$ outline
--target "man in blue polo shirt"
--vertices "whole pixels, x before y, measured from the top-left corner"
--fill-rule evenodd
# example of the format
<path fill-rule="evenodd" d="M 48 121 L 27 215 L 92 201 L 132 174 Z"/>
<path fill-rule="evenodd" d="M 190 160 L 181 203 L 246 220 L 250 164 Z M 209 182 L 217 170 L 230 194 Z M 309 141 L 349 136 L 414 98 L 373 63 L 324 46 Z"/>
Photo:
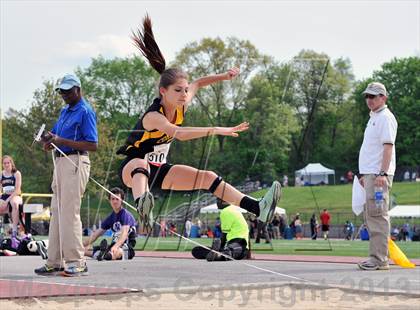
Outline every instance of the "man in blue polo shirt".
<path fill-rule="evenodd" d="M 89 151 L 96 151 L 98 140 L 96 124 L 96 115 L 91 106 L 81 95 L 81 83 L 78 77 L 70 74 L 64 76 L 56 90 L 60 94 L 66 105 L 61 111 L 59 118 L 51 131 L 42 138 L 44 151 L 53 150 L 52 142 L 69 158 L 57 151 L 53 152 L 54 168 L 52 185 L 53 195 L 51 202 L 51 209 L 52 213 L 49 230 L 48 260 L 45 266 L 34 270 L 36 274 L 43 275 L 53 275 L 62 271 L 64 276 L 75 276 L 87 274 L 87 268 L 84 256 L 84 249 L 82 241 L 82 224 L 80 218 L 80 210 L 81 200 L 89 178 L 90 168 Z"/>

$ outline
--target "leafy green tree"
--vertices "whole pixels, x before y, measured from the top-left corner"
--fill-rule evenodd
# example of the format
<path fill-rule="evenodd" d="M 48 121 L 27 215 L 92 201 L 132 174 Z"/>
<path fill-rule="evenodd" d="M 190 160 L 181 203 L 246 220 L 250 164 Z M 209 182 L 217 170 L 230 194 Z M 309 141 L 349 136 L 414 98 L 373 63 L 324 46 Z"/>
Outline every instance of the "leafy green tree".
<path fill-rule="evenodd" d="M 309 162 L 321 162 L 326 165 L 341 170 L 345 170 L 352 167 L 353 144 L 352 107 L 351 96 L 354 80 L 350 61 L 346 59 L 339 59 L 331 61 L 327 55 L 308 50 L 304 50 L 292 59 L 289 86 L 292 90 L 291 95 L 286 101 L 294 110 L 300 129 L 293 134 L 291 158 L 291 165 L 293 169 L 300 168 Z"/>
<path fill-rule="evenodd" d="M 398 165 L 415 166 L 419 164 L 420 152 L 420 79 L 419 75 L 420 69 L 420 57 L 410 57 L 408 58 L 396 59 L 384 64 L 379 72 L 375 72 L 374 78 L 383 82 L 386 86 L 390 94 L 388 99 L 391 108 L 394 112 L 397 118 L 399 124 L 396 147 L 398 154 Z"/>
<path fill-rule="evenodd" d="M 42 88 L 35 90 L 33 100 L 29 109 L 20 111 L 10 110 L 7 114 L 3 123 L 4 128 L 3 133 L 3 146 L 4 154 L 9 154 L 14 158 L 18 168 L 22 172 L 23 180 L 23 188 L 24 192 L 39 192 L 41 193 L 50 192 L 50 185 L 52 180 L 53 164 L 51 157 L 50 152 L 44 152 L 40 144 L 36 143 L 32 145 L 33 137 L 43 123 L 46 124 L 46 130 L 51 130 L 58 118 L 61 110 L 64 106 L 64 102 L 54 89 L 58 81 L 45 81 Z M 91 176 L 101 182 L 107 180 L 107 184 L 119 184 L 118 176 L 116 172 L 118 163 L 113 155 L 113 151 L 115 148 L 115 139 L 116 125 L 98 120 L 99 146 L 97 152 L 92 152 L 90 156 L 92 161 L 91 170 Z M 100 190 L 96 185 L 90 184 L 89 191 L 96 193 Z M 108 170 L 112 172 L 107 176 Z"/>
<path fill-rule="evenodd" d="M 52 163 L 50 154 L 43 151 L 39 144 L 31 145 L 34 135 L 44 122 L 47 130 L 51 130 L 63 106 L 62 98 L 54 91 L 55 81 L 50 80 L 43 83 L 43 87 L 35 91 L 31 106 L 27 110 L 17 111 L 12 109 L 8 111 L 3 122 L 3 152 L 12 156 L 15 160 L 17 167 L 22 173 L 23 185 L 22 187 L 24 192 L 50 192 L 50 187 L 52 172 Z"/>
<path fill-rule="evenodd" d="M 151 103 L 156 93 L 156 83 L 158 76 L 154 70 L 139 57 L 116 58 L 108 60 L 100 56 L 92 60 L 90 66 L 84 69 L 78 68 L 77 73 L 81 79 L 84 92 L 89 100 L 95 105 L 98 115 L 101 119 L 111 120 L 115 127 L 121 129 L 132 129 L 136 120 L 145 110 Z"/>
<path fill-rule="evenodd" d="M 301 130 L 293 136 L 293 145 L 294 165 L 301 166 L 309 161 L 316 141 L 315 121 L 318 115 L 319 107 L 327 97 L 327 88 L 323 79 L 330 66 L 327 54 L 320 54 L 313 51 L 302 50 L 292 61 L 292 70 L 293 78 L 290 82 L 290 86 L 293 91 L 293 98 L 288 104 L 293 107 L 299 123 Z"/>
<path fill-rule="evenodd" d="M 240 160 L 236 170 L 244 173 L 252 179 L 269 182 L 278 177 L 289 170 L 289 156 L 291 148 L 291 140 L 292 136 L 298 129 L 298 122 L 291 106 L 285 103 L 292 96 L 291 89 L 286 86 L 290 79 L 290 69 L 289 64 L 278 65 L 273 64 L 257 75 L 252 79 L 249 93 L 244 107 L 241 111 L 243 118 L 250 122 L 250 130 L 238 143 L 241 148 L 243 158 L 246 158 L 245 162 L 251 163 L 244 169 L 239 169 L 243 162 Z"/>
<path fill-rule="evenodd" d="M 199 77 L 209 75 L 225 72 L 232 67 L 236 66 L 240 68 L 241 72 L 239 76 L 230 82 L 225 82 L 217 83 L 203 89 L 197 94 L 193 103 L 200 107 L 207 117 L 207 124 L 211 126 L 229 126 L 236 125 L 233 120 L 236 112 L 244 106 L 244 101 L 247 95 L 250 77 L 254 73 L 265 63 L 270 61 L 269 57 L 261 55 L 255 47 L 248 41 L 240 40 L 231 36 L 224 41 L 219 38 L 214 39 L 210 38 L 205 38 L 198 42 L 190 43 L 177 54 L 174 65 L 180 67 L 190 74 L 190 79 L 193 80 Z M 218 136 L 219 151 L 223 152 L 225 136 Z"/>
<path fill-rule="evenodd" d="M 358 152 L 357 139 L 358 135 L 353 125 L 354 109 L 354 101 L 352 101 L 351 96 L 354 85 L 354 78 L 351 66 L 350 61 L 346 59 L 336 59 L 332 64 L 328 71 L 325 82 L 325 87 L 327 87 L 327 97 L 321 102 L 317 119 L 315 120 L 316 140 L 313 151 L 312 158 L 313 161 L 321 162 L 332 167 L 340 172 L 350 169 L 355 170 L 358 162 L 354 161 L 354 157 Z"/>

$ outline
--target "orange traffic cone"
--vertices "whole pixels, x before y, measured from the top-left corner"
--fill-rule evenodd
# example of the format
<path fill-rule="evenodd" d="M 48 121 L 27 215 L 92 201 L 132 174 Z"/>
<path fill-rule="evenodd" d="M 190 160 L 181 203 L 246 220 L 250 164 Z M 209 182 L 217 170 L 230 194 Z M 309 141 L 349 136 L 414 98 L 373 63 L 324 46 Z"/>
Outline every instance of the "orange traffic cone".
<path fill-rule="evenodd" d="M 389 238 L 388 242 L 389 254 L 390 259 L 394 261 L 394 263 L 404 268 L 415 268 L 415 264 L 412 263 L 400 249 L 393 241 Z"/>

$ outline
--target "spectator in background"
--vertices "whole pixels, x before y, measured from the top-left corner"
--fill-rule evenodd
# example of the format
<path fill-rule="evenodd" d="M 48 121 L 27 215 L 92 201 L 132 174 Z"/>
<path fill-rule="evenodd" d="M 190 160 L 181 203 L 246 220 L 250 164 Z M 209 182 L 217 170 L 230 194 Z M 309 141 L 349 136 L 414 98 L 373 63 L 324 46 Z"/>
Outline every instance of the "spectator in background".
<path fill-rule="evenodd" d="M 353 235 L 354 231 L 354 226 L 352 222 L 347 220 L 344 226 L 345 241 L 346 240 L 352 240 Z"/>
<path fill-rule="evenodd" d="M 267 222 L 267 230 L 270 240 L 273 239 L 273 234 L 272 225 L 270 221 L 268 224 Z"/>
<path fill-rule="evenodd" d="M 166 222 L 163 218 L 160 222 L 160 236 L 163 237 L 167 237 L 167 227 Z"/>
<path fill-rule="evenodd" d="M 270 237 L 268 233 L 267 227 L 267 223 L 261 222 L 263 221 L 258 220 L 257 229 L 257 234 L 256 238 L 255 243 L 260 243 L 261 236 L 262 237 L 264 237 L 266 241 L 264 242 L 267 243 L 271 243 Z"/>
<path fill-rule="evenodd" d="M 416 242 L 420 241 L 420 229 L 419 229 L 415 226 L 413 226 L 412 233 L 413 231 L 412 239 L 410 240 L 414 241 L 418 241 Z"/>
<path fill-rule="evenodd" d="M 407 169 L 404 173 L 403 177 L 403 181 L 405 182 L 409 182 L 410 180 L 410 173 Z"/>
<path fill-rule="evenodd" d="M 249 217 L 249 222 L 250 238 L 252 238 L 252 239 L 256 237 L 257 233 L 258 221 L 255 215 L 251 214 L 250 219 Z"/>
<path fill-rule="evenodd" d="M 272 227 L 273 237 L 275 239 L 280 239 L 280 216 L 277 214 L 275 214 L 273 219 L 271 223 Z"/>
<path fill-rule="evenodd" d="M 207 234 L 206 234 L 208 238 L 214 238 L 214 234 L 213 231 L 209 225 L 207 228 Z"/>
<path fill-rule="evenodd" d="M 292 237 L 295 237 L 296 235 L 295 223 L 296 217 L 293 217 L 293 218 L 290 223 L 289 225 Z"/>
<path fill-rule="evenodd" d="M 288 177 L 289 176 L 285 175 L 283 177 L 283 186 L 286 187 L 288 186 Z"/>
<path fill-rule="evenodd" d="M 404 241 L 408 241 L 409 239 L 409 235 L 410 227 L 409 223 L 405 222 L 407 223 L 403 224 L 401 231 L 402 233 L 402 240 Z"/>
<path fill-rule="evenodd" d="M 325 240 L 327 240 L 329 232 L 329 229 L 331 217 L 327 210 L 328 209 L 324 209 L 320 216 L 322 228 L 323 236 Z"/>
<path fill-rule="evenodd" d="M 398 124 L 395 117 L 386 105 L 388 94 L 384 85 L 378 82 L 374 82 L 369 84 L 363 93 L 367 105 L 370 111 L 369 115 L 370 117 L 364 132 L 363 142 L 359 152 L 359 171 L 362 176 L 359 180 L 360 184 L 364 187 L 366 194 L 366 202 L 364 206 L 364 219 L 369 231 L 369 257 L 365 260 L 358 263 L 358 267 L 363 270 L 389 270 L 389 257 L 388 241 L 390 233 L 389 201 L 396 164 L 396 155 L 395 146 Z M 375 188 L 382 187 L 382 201 L 379 207 L 374 199 Z"/>
<path fill-rule="evenodd" d="M 109 194 L 108 198 L 113 210 L 102 223 L 100 228 L 94 231 L 88 239 L 83 244 L 85 248 L 85 255 L 88 256 L 93 257 L 100 261 L 104 259 L 107 260 L 118 260 L 122 258 L 123 254 L 123 246 L 126 245 L 128 249 L 128 259 L 132 259 L 135 255 L 134 249 L 136 242 L 136 222 L 131 213 L 122 206 L 122 200 L 124 200 L 124 191 L 121 189 L 116 187 L 110 190 L 114 195 Z M 103 239 L 100 244 L 100 246 L 94 246 L 91 250 L 90 247 L 96 239 L 104 234 L 109 229 L 113 230 L 111 245 L 108 245 L 107 240 Z"/>
<path fill-rule="evenodd" d="M 302 223 L 300 219 L 300 214 L 296 215 L 294 225 L 295 227 L 296 239 L 302 239 L 303 237 L 303 230 Z"/>
<path fill-rule="evenodd" d="M 199 229 L 200 232 L 201 230 L 203 227 L 202 228 L 202 223 L 200 219 L 198 218 L 196 218 L 195 222 Z"/>
<path fill-rule="evenodd" d="M 311 218 L 310 221 L 311 234 L 311 238 L 312 240 L 316 240 L 317 239 L 318 223 L 316 216 L 316 214 L 314 213 Z"/>
<path fill-rule="evenodd" d="M 350 183 L 350 185 L 353 181 L 354 173 L 350 170 L 349 170 L 346 175 L 347 183 Z"/>
<path fill-rule="evenodd" d="M 169 234 L 172 238 L 174 235 L 174 233 L 178 232 L 177 231 L 176 225 L 172 222 L 169 222 Z"/>
<path fill-rule="evenodd" d="M 394 227 L 391 232 L 391 239 L 394 241 L 399 241 L 399 238 L 400 232 L 398 228 L 399 227 Z"/>
<path fill-rule="evenodd" d="M 2 166 L 3 168 L 1 176 L 1 183 L 0 187 L 1 191 L 0 204 L 0 214 L 9 214 L 11 211 L 12 227 L 12 234 L 11 238 L 12 248 L 17 248 L 19 244 L 18 235 L 19 213 L 19 205 L 23 203 L 22 201 L 21 192 L 22 179 L 21 172 L 17 170 L 14 162 L 11 156 L 5 155 L 2 159 Z"/>
<path fill-rule="evenodd" d="M 190 219 L 188 218 L 185 223 L 185 231 L 186 237 L 189 237 L 191 232 L 192 223 Z"/>
<path fill-rule="evenodd" d="M 280 225 L 279 224 L 280 232 L 280 236 L 284 238 L 285 231 L 286 227 L 286 222 L 285 215 L 281 215 L 280 217 L 279 215 Z"/>
<path fill-rule="evenodd" d="M 221 224 L 220 217 L 217 217 L 215 223 L 215 228 L 214 233 L 215 231 L 215 237 L 217 238 L 221 238 L 222 233 L 221 228 Z"/>
<path fill-rule="evenodd" d="M 417 175 L 416 171 L 413 171 L 412 174 L 412 181 L 415 182 L 416 182 L 417 176 Z"/>

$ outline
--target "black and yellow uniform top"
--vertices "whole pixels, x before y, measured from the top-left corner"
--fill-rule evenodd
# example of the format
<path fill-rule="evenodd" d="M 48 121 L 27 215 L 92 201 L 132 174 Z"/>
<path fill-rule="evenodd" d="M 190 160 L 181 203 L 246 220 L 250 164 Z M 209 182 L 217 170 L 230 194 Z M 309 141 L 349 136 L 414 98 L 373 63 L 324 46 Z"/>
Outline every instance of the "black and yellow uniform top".
<path fill-rule="evenodd" d="M 143 120 L 146 114 L 150 112 L 157 112 L 165 116 L 164 108 L 161 104 L 161 98 L 155 98 L 152 104 L 138 121 L 126 141 L 125 145 L 124 145 L 118 149 L 117 154 L 123 154 L 130 158 L 139 158 L 146 159 L 149 164 L 159 166 L 166 163 L 167 157 L 172 140 L 173 142 L 173 137 L 168 136 L 167 134 L 156 129 L 149 131 L 143 127 Z M 177 126 L 181 126 L 184 119 L 184 107 L 178 107 L 176 110 L 175 120 L 173 124 Z"/>

